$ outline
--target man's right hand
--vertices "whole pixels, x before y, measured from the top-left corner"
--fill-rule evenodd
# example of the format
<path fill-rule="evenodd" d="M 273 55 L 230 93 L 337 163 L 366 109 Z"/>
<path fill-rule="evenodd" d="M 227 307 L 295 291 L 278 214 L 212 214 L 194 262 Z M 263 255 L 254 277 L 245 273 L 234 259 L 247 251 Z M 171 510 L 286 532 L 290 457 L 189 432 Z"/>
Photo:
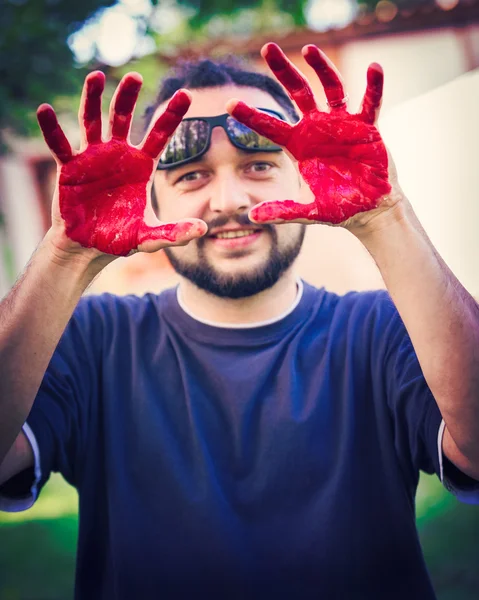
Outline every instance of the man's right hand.
<path fill-rule="evenodd" d="M 113 97 L 110 108 L 110 122 L 108 134 L 102 140 L 101 100 L 105 82 L 104 73 L 97 71 L 87 76 L 83 90 L 79 118 L 83 141 L 79 152 L 74 152 L 58 122 L 53 108 L 46 104 L 41 105 L 36 114 L 45 139 L 57 163 L 57 180 L 52 209 L 52 228 L 56 245 L 67 251 L 91 248 L 110 255 L 125 256 L 137 251 L 153 252 L 166 246 L 187 244 L 193 238 L 201 237 L 207 230 L 206 224 L 198 219 L 183 220 L 175 223 L 161 223 L 154 214 L 151 206 L 150 193 L 156 166 L 163 148 L 189 108 L 191 100 L 186 90 L 179 90 L 171 99 L 165 111 L 159 116 L 139 146 L 133 146 L 129 140 L 131 120 L 142 82 L 139 73 L 129 73 L 123 77 Z"/>

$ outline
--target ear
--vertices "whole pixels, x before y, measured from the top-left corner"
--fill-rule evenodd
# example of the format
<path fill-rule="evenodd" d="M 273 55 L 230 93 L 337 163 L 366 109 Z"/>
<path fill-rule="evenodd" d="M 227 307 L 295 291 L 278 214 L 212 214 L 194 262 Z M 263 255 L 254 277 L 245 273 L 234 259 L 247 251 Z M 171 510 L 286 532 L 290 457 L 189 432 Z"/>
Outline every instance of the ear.
<path fill-rule="evenodd" d="M 315 197 L 311 189 L 300 174 L 298 168 L 299 188 L 299 195 L 301 199 L 300 202 L 306 204 L 310 204 L 315 202 Z"/>
<path fill-rule="evenodd" d="M 299 165 L 297 161 L 294 161 L 293 164 L 298 180 L 298 182 L 300 189 L 304 187 L 306 184 L 301 174 L 299 169 Z"/>
<path fill-rule="evenodd" d="M 158 199 L 156 191 L 156 178 L 154 178 L 151 190 L 151 205 L 154 212 L 157 218 L 159 218 L 159 211 L 160 213 Z"/>

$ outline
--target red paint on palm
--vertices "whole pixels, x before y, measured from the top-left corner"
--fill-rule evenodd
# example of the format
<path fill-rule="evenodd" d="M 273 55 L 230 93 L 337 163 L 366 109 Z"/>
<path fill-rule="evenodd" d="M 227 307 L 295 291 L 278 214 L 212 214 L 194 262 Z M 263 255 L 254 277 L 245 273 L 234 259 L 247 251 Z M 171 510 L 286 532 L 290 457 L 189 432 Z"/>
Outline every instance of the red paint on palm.
<path fill-rule="evenodd" d="M 299 161 L 299 169 L 303 178 L 314 194 L 315 201 L 309 209 L 308 219 L 335 224 L 341 223 L 358 213 L 377 208 L 382 197 L 390 192 L 391 187 L 388 181 L 388 159 L 387 152 L 377 129 L 373 126 L 365 123 L 354 115 L 345 114 L 341 115 L 313 112 L 305 116 L 289 141 L 287 148 Z"/>
<path fill-rule="evenodd" d="M 38 111 L 38 119 L 47 143 L 60 165 L 58 190 L 60 214 L 64 221 L 67 236 L 84 247 L 97 249 L 103 252 L 119 256 L 125 256 L 146 242 L 157 240 L 168 242 L 185 241 L 206 232 L 206 225 L 197 219 L 175 223 L 147 225 L 144 220 L 148 197 L 148 185 L 155 167 L 155 162 L 168 138 L 182 119 L 190 103 L 189 95 L 180 91 L 171 99 L 165 112 L 158 118 L 140 147 L 133 147 L 128 140 L 132 114 L 142 81 L 136 73 L 125 77 L 121 82 L 115 97 L 111 121 L 112 140 L 101 142 L 101 96 L 104 86 L 104 75 L 98 72 L 88 76 L 85 83 L 83 108 L 81 118 L 84 129 L 87 146 L 81 153 L 74 154 L 67 139 L 58 123 L 55 113 L 49 105 L 42 105 Z"/>
<path fill-rule="evenodd" d="M 330 105 L 330 112 L 321 111 L 317 105 L 307 80 L 287 59 L 278 46 L 269 43 L 263 51 L 263 55 L 276 76 L 305 115 L 295 126 L 286 123 L 239 102 L 232 113 L 235 118 L 284 147 L 297 159 L 301 175 L 314 194 L 314 202 L 307 205 L 290 200 L 262 203 L 252 209 L 250 213 L 251 219 L 258 222 L 281 220 L 305 220 L 335 224 L 343 222 L 357 214 L 377 208 L 384 196 L 392 190 L 388 178 L 388 157 L 386 148 L 374 123 L 381 103 L 383 80 L 382 69 L 374 63 L 368 71 L 368 84 L 360 114 L 347 113 L 345 95 L 341 77 L 327 57 L 315 46 L 307 46 L 303 52 L 307 61 L 314 69 L 320 78 Z"/>
<path fill-rule="evenodd" d="M 88 146 L 85 151 L 62 166 L 59 182 L 60 213 L 66 224 L 66 233 L 70 238 L 85 247 L 94 247 L 103 252 L 116 255 L 125 255 L 138 246 L 138 235 L 143 222 L 147 193 L 147 186 L 153 167 L 153 159 L 144 155 L 138 150 L 131 147 L 124 141 L 113 139 L 105 144 Z"/>

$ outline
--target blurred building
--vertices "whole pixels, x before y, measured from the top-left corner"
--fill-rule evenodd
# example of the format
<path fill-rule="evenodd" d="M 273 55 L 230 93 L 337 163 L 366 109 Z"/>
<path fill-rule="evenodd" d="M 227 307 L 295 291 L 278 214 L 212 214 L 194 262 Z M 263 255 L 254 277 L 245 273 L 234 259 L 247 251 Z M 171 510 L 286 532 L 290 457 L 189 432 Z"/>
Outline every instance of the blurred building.
<path fill-rule="evenodd" d="M 425 0 L 407 3 L 382 0 L 377 4 L 375 12 L 359 13 L 353 22 L 344 28 L 321 32 L 305 29 L 291 31 L 287 34 L 211 40 L 205 44 L 178 48 L 174 54 L 158 56 L 159 61 L 173 64 L 177 59 L 208 55 L 245 55 L 265 68 L 258 51 L 266 41 L 276 41 L 309 79 L 320 100 L 325 98 L 314 71 L 302 60 L 301 47 L 312 42 L 323 49 L 335 63 L 343 75 L 350 99 L 350 111 L 358 108 L 365 89 L 366 69 L 371 62 L 379 62 L 386 72 L 385 92 L 380 128 L 396 160 L 403 186 L 431 238 L 452 268 L 472 293 L 479 295 L 478 263 L 479 247 L 475 240 L 474 223 L 479 220 L 474 200 L 479 184 L 476 167 L 479 157 L 476 138 L 478 130 L 477 105 L 479 82 L 479 0 Z M 19 273 L 48 226 L 50 198 L 54 183 L 54 166 L 43 144 L 37 142 L 17 144 L 15 153 L 0 161 L 0 209 L 5 217 L 5 227 L 0 229 L 0 247 L 9 258 L 9 268 L 0 268 L 0 286 L 9 285 L 12 272 Z M 343 229 L 316 225 L 309 228 L 299 266 L 300 272 L 306 280 L 340 293 L 353 289 L 372 289 L 383 285 L 377 269 L 360 243 Z M 176 279 L 163 253 L 148 256 L 142 255 L 116 261 L 97 279 L 91 290 L 120 293 L 158 291 L 174 283 Z"/>

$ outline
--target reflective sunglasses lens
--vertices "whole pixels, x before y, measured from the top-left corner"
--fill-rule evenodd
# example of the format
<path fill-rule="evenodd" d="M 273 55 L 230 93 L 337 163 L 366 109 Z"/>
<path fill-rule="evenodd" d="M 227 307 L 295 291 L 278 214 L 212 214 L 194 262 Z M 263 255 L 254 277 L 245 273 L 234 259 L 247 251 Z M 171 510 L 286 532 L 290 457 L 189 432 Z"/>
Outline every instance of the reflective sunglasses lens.
<path fill-rule="evenodd" d="M 266 150 L 278 149 L 279 147 L 266 137 L 260 135 L 245 125 L 237 121 L 232 117 L 227 117 L 227 131 L 239 146 L 252 150 L 261 149 Z"/>
<path fill-rule="evenodd" d="M 199 120 L 185 121 L 181 122 L 163 152 L 160 158 L 160 164 L 167 165 L 177 163 L 194 157 L 201 153 L 205 148 L 208 138 L 209 124 L 205 121 L 198 119 Z"/>

